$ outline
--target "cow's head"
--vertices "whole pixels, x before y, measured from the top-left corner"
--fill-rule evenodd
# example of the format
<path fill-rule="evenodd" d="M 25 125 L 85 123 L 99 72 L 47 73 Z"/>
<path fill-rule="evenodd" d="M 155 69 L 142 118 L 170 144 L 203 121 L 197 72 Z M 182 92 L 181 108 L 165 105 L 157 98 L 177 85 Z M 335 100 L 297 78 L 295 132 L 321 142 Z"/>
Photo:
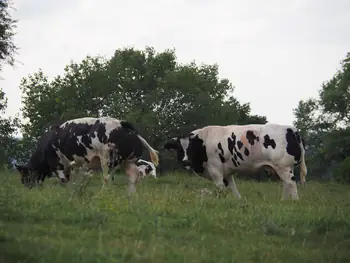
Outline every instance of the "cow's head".
<path fill-rule="evenodd" d="M 29 167 L 28 169 L 28 165 L 24 164 L 15 164 L 16 169 L 20 172 L 21 178 L 21 183 L 30 188 L 34 187 L 33 186 L 34 181 L 33 174 L 34 174 L 32 170 Z"/>
<path fill-rule="evenodd" d="M 170 151 L 171 151 L 175 152 L 177 156 L 177 160 L 184 165 L 184 167 L 188 170 L 191 165 L 191 163 L 188 157 L 189 149 L 189 137 L 182 138 L 178 137 L 174 137 L 167 142 L 165 143 L 164 148 Z"/>
<path fill-rule="evenodd" d="M 145 170 L 146 174 L 150 174 L 153 178 L 157 178 L 156 173 L 156 169 L 155 165 L 151 162 L 149 162 Z"/>
<path fill-rule="evenodd" d="M 194 131 L 190 133 L 189 132 L 188 136 L 180 138 L 178 137 L 173 138 L 167 142 L 164 146 L 165 149 L 170 150 L 176 152 L 178 161 L 188 170 L 192 170 L 196 173 L 201 174 L 205 171 L 204 165 L 208 160 L 206 149 L 206 145 L 204 139 L 195 131 Z"/>
<path fill-rule="evenodd" d="M 150 175 L 154 178 L 158 178 L 156 176 L 156 169 L 155 165 L 151 162 L 141 159 L 139 159 L 136 163 L 137 166 L 140 173 L 143 177 L 149 175 Z"/>

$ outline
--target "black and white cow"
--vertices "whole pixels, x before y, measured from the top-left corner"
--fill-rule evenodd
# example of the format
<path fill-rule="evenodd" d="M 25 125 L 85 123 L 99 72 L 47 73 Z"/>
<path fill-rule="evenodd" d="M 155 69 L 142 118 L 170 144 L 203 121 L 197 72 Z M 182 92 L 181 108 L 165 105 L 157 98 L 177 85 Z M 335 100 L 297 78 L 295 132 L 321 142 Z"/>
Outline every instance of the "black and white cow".
<path fill-rule="evenodd" d="M 303 140 L 296 129 L 292 126 L 272 124 L 264 124 L 217 126 L 207 126 L 193 131 L 186 137 L 181 138 L 177 137 L 171 139 L 164 146 L 165 149 L 171 150 L 176 152 L 178 161 L 183 163 L 186 168 L 192 168 L 194 172 L 214 182 L 221 191 L 225 187 L 229 187 L 235 196 L 241 198 L 237 188 L 232 173 L 245 171 L 254 172 L 264 167 L 268 170 L 273 169 L 279 176 L 283 182 L 284 188 L 282 199 L 286 199 L 291 194 L 293 199 L 299 199 L 293 168 L 300 164 L 300 174 L 301 182 L 304 183 L 307 172 L 304 155 L 305 151 Z"/>
<path fill-rule="evenodd" d="M 139 175 L 135 162 L 141 157 L 144 147 L 149 151 L 152 162 L 157 166 L 159 161 L 158 152 L 151 147 L 144 138 L 141 137 L 132 125 L 128 122 L 112 118 L 106 117 L 94 118 L 86 117 L 67 121 L 60 125 L 52 128 L 42 138 L 39 142 L 38 146 L 26 165 L 15 165 L 21 174 L 21 181 L 25 184 L 32 179 L 33 174 L 35 179 L 55 172 L 62 182 L 69 180 L 70 172 L 73 167 L 84 167 L 89 168 L 89 163 L 93 158 L 98 157 L 100 161 L 104 178 L 104 185 L 110 177 L 110 170 L 116 168 L 123 163 L 125 164 L 124 173 L 129 176 L 129 192 L 136 190 L 135 186 Z"/>
<path fill-rule="evenodd" d="M 140 176 L 145 177 L 145 176 L 150 175 L 154 178 L 156 179 L 156 169 L 155 165 L 151 162 L 141 159 L 140 159 L 135 163 L 140 174 Z M 114 180 L 114 173 L 112 176 L 112 180 Z"/>
<path fill-rule="evenodd" d="M 135 163 L 139 171 L 143 177 L 149 175 L 150 175 L 154 178 L 157 178 L 156 173 L 156 169 L 155 165 L 151 162 L 141 159 L 140 159 Z"/>

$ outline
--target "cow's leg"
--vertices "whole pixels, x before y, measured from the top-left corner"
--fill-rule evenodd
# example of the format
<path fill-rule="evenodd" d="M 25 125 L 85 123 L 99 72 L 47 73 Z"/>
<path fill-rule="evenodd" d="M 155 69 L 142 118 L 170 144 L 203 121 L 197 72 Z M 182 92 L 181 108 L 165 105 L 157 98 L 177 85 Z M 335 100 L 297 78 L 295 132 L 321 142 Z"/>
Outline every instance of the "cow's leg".
<path fill-rule="evenodd" d="M 297 200 L 299 199 L 296 182 L 295 181 L 295 177 L 293 171 L 294 170 L 289 167 L 284 167 L 286 168 L 279 168 L 275 170 L 283 182 L 283 192 L 281 200 L 285 200 L 288 199 L 289 195 L 291 195 L 293 200 Z"/>
<path fill-rule="evenodd" d="M 140 177 L 140 173 L 138 169 L 137 168 L 136 164 L 132 163 L 133 162 L 129 162 L 125 164 L 125 175 L 128 176 L 129 183 L 128 184 L 128 193 L 129 197 L 132 193 L 136 192 L 136 186 L 139 181 Z"/>
<path fill-rule="evenodd" d="M 226 178 L 226 179 L 228 183 L 227 187 L 231 189 L 232 192 L 239 200 L 241 197 L 240 193 L 239 193 L 235 183 L 233 175 L 231 175 Z"/>
<path fill-rule="evenodd" d="M 110 178 L 110 168 L 108 164 L 109 164 L 109 152 L 106 152 L 107 154 L 101 158 L 100 159 L 102 171 L 103 179 L 103 183 L 101 189 L 102 190 L 108 182 Z"/>
<path fill-rule="evenodd" d="M 67 180 L 63 170 L 57 170 L 57 175 L 61 184 L 64 184 L 66 181 Z"/>
<path fill-rule="evenodd" d="M 225 186 L 223 174 L 216 168 L 213 166 L 208 166 L 207 170 L 209 175 L 210 175 L 217 188 L 220 194 L 223 190 L 224 190 Z"/>

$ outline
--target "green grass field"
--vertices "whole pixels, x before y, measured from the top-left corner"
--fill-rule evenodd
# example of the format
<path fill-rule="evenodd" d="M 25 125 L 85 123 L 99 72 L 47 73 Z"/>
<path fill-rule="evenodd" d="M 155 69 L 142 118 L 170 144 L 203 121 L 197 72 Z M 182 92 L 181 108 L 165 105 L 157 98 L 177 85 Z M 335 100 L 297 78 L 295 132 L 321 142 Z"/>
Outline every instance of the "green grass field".
<path fill-rule="evenodd" d="M 350 186 L 331 183 L 308 182 L 305 188 L 299 188 L 300 201 L 280 201 L 282 190 L 282 182 L 270 183 L 249 182 L 236 180 L 242 199 L 238 200 L 228 191 L 218 198 L 215 194 L 202 196 L 200 190 L 205 187 L 214 191 L 214 185 L 204 179 L 177 174 L 170 174 L 156 180 L 152 178 L 144 178 L 138 186 L 137 193 L 128 201 L 126 192 L 127 180 L 122 175 L 102 193 L 100 193 L 101 179 L 95 176 L 84 193 L 74 190 L 74 184 L 65 188 L 55 184 L 55 179 L 47 179 L 42 188 L 38 187 L 30 190 L 21 185 L 17 173 L 0 174 L 0 262 L 51 262 L 63 262 L 67 263 L 82 262 L 160 262 L 243 262 L 290 262 L 295 263 L 318 262 L 350 262 Z"/>

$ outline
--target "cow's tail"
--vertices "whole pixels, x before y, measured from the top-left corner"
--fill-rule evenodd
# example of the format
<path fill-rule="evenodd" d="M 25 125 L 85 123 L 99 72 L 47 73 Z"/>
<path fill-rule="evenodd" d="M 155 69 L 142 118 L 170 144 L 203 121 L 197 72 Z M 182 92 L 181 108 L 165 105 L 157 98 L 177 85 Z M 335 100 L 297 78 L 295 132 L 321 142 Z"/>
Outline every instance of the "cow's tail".
<path fill-rule="evenodd" d="M 299 144 L 301 151 L 301 156 L 300 173 L 300 179 L 302 184 L 306 183 L 305 182 L 305 178 L 307 174 L 307 169 L 305 161 L 305 143 L 303 138 L 302 137 Z"/>
<path fill-rule="evenodd" d="M 147 149 L 149 151 L 152 163 L 156 166 L 158 166 L 159 162 L 159 160 L 158 151 L 157 151 L 150 146 L 146 140 L 139 135 L 137 135 L 139 139 L 140 139 L 142 143 Z"/>

